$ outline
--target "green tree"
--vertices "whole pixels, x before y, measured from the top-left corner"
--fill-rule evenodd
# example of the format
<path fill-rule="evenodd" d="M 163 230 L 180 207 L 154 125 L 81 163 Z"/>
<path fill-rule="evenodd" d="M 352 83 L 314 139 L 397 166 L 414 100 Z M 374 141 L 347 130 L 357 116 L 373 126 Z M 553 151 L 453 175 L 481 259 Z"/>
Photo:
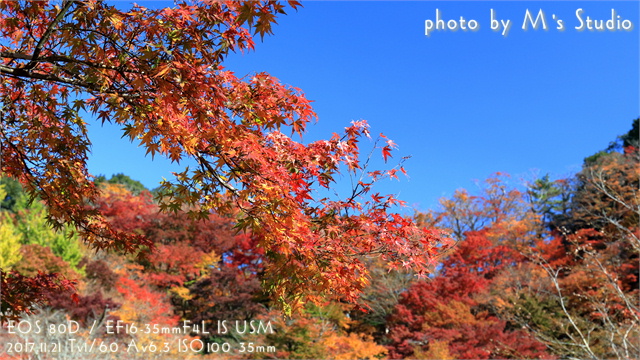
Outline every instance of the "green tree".
<path fill-rule="evenodd" d="M 96 177 L 94 181 L 95 185 L 99 185 L 103 183 L 114 184 L 118 184 L 122 185 L 130 192 L 134 195 L 139 195 L 142 191 L 149 191 L 140 181 L 134 180 L 128 176 L 122 173 L 118 173 L 111 176 L 111 177 L 108 181 L 105 176 L 101 175 Z"/>
<path fill-rule="evenodd" d="M 20 243 L 21 237 L 9 215 L 0 211 L 0 269 L 7 271 L 21 259 L 20 248 Z M 4 199 L 6 196 L 6 192 L 3 185 L 0 183 L 0 199 Z"/>
<path fill-rule="evenodd" d="M 607 151 L 617 150 L 620 151 L 626 148 L 633 147 L 637 150 L 640 146 L 639 145 L 640 132 L 639 125 L 640 118 L 635 118 L 637 119 L 633 120 L 631 129 L 625 134 L 619 136 L 616 141 L 612 142 L 607 149 Z"/>
<path fill-rule="evenodd" d="M 17 202 L 24 200 L 27 196 L 19 182 L 14 179 L 7 177 L 0 177 L 0 185 L 2 185 L 4 189 L 4 193 L 0 195 L 0 210 L 14 211 L 14 208 Z"/>
<path fill-rule="evenodd" d="M 20 235 L 16 230 L 11 219 L 4 214 L 0 214 L 0 269 L 6 270 L 10 270 L 14 264 L 21 260 L 20 247 Z"/>
<path fill-rule="evenodd" d="M 35 244 L 50 248 L 53 253 L 58 256 L 70 265 L 74 270 L 78 271 L 77 266 L 83 256 L 82 247 L 78 235 L 74 233 L 70 226 L 66 226 L 59 230 L 54 229 L 47 220 L 47 212 L 45 207 L 40 201 L 34 201 L 30 204 L 26 204 L 26 199 L 22 198 L 15 206 L 17 212 L 16 216 L 17 222 L 17 230 L 21 235 L 22 243 L 26 245 L 31 244 Z"/>
<path fill-rule="evenodd" d="M 549 229 L 553 230 L 556 226 L 556 220 L 564 218 L 569 215 L 573 181 L 570 179 L 551 180 L 549 174 L 547 174 L 528 185 L 526 193 L 528 202 L 530 203 L 531 209 L 534 213 L 540 216 L 542 221 Z"/>

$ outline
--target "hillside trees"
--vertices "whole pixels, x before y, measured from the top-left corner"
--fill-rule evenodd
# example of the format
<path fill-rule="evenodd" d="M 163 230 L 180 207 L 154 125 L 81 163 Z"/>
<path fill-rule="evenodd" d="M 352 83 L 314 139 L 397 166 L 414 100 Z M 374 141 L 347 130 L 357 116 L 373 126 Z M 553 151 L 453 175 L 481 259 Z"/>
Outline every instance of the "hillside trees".
<path fill-rule="evenodd" d="M 594 358 L 633 358 L 640 354 L 640 343 L 638 343 L 640 307 L 638 300 L 638 223 L 640 212 L 638 193 L 640 170 L 637 143 L 637 118 L 630 132 L 620 137 L 618 144 L 585 159 L 582 170 L 570 182 L 557 182 L 558 196 L 568 200 L 568 210 L 552 212 L 549 220 L 552 230 L 547 239 L 540 239 L 535 249 L 527 253 L 531 265 L 546 284 L 546 291 L 531 291 L 540 287 L 540 281 L 526 280 L 520 291 L 508 290 L 513 306 L 504 308 L 506 316 L 526 327 L 557 354 L 563 357 Z"/>
<path fill-rule="evenodd" d="M 518 252 L 504 245 L 494 245 L 487 235 L 489 231 L 485 229 L 477 232 L 468 232 L 449 257 L 442 263 L 442 272 L 435 278 L 416 282 L 403 294 L 388 322 L 389 332 L 388 339 L 391 358 L 472 358 L 476 359 L 489 358 L 549 358 L 552 356 L 546 352 L 546 346 L 521 329 L 516 329 L 492 312 L 486 301 L 485 295 L 490 291 L 495 277 L 505 270 L 514 266 L 523 258 Z"/>
<path fill-rule="evenodd" d="M 91 328 L 95 320 L 99 323 L 119 320 L 129 325 L 171 328 L 180 325 L 179 321 L 192 319 L 196 315 L 188 310 L 197 308 L 193 303 L 214 298 L 223 289 L 222 284 L 216 283 L 211 293 L 190 292 L 193 284 L 206 279 L 210 269 L 226 267 L 234 274 L 256 269 L 253 243 L 244 235 L 234 235 L 232 220 L 213 215 L 206 221 L 191 220 L 183 214 L 159 214 L 147 191 L 134 195 L 122 185 L 107 181 L 101 185 L 103 190 L 95 205 L 105 211 L 114 225 L 147 235 L 156 245 L 157 252 L 146 252 L 138 256 L 101 252 L 87 252 L 77 267 L 83 270 L 77 274 L 68 262 L 53 253 L 51 244 L 24 244 L 20 247 L 22 258 L 12 268 L 17 271 L 4 277 L 12 284 L 23 284 L 42 277 L 44 273 L 54 273 L 59 276 L 47 275 L 52 285 L 63 285 L 62 279 L 74 279 L 75 292 L 58 286 L 50 291 L 43 289 L 38 293 L 37 313 L 25 315 L 26 319 L 45 322 L 53 315 L 56 319 L 65 318 L 79 322 L 82 331 Z M 130 334 L 106 334 L 104 327 L 97 326 L 100 330 L 91 334 L 80 332 L 77 340 L 79 345 L 100 338 L 126 346 L 133 341 L 142 344 L 170 342 L 175 345 L 181 337 L 188 338 L 189 334 L 162 334 L 152 333 Z M 246 284 L 233 277 L 227 282 L 227 291 L 232 293 L 239 289 L 245 289 Z M 23 341 L 53 341 L 52 337 L 26 333 L 21 335 Z M 30 217 L 6 213 L 13 226 L 20 226 Z M 251 290 L 267 301 L 255 274 Z M 171 346 L 170 351 L 155 358 L 173 358 L 187 354 L 176 354 L 177 347 Z M 58 356 L 76 358 L 84 356 L 73 350 L 66 349 Z M 253 301 L 255 297 L 250 297 L 240 305 L 262 307 L 261 303 Z M 0 343 L 16 339 L 4 331 L 0 335 Z M 24 209 L 15 208 L 15 212 L 28 214 L 34 208 Z M 95 354 L 84 354 L 106 359 L 114 356 Z M 226 316 L 225 312 L 216 312 L 211 316 Z M 10 296 L 2 299 L 7 303 L 14 300 Z M 225 255 L 224 266 L 222 258 L 217 252 Z M 12 282 L 14 276 L 20 281 Z"/>
<path fill-rule="evenodd" d="M 618 139 L 624 146 L 613 146 L 586 159 L 582 170 L 574 178 L 553 180 L 548 175 L 529 183 L 525 192 L 506 185 L 503 176 L 493 176 L 477 195 L 459 189 L 451 199 L 441 200 L 442 209 L 418 215 L 418 219 L 452 231 L 459 244 L 450 252 L 434 278 L 414 283 L 401 297 L 387 324 L 390 330 L 386 340 L 392 356 L 475 358 L 489 357 L 636 358 L 640 354 L 638 284 L 638 222 L 640 213 L 638 193 L 640 173 L 638 149 L 630 144 L 637 143 L 637 119 L 631 131 Z M 520 341 L 511 344 L 509 340 L 516 333 Z M 484 343 L 484 334 L 492 334 Z M 467 338 L 466 333 L 478 334 Z"/>
<path fill-rule="evenodd" d="M 158 206 L 149 200 L 148 193 L 133 194 L 123 186 L 107 182 L 102 185 L 103 191 L 96 205 L 107 213 L 113 224 L 147 235 L 156 245 L 157 252 L 135 256 L 88 252 L 78 266 L 83 269 L 76 282 L 78 296 L 72 301 L 69 291 L 46 292 L 48 303 L 40 308 L 37 314 L 26 315 L 25 319 L 47 323 L 67 318 L 79 322 L 82 331 L 78 335 L 78 344 L 89 343 L 96 339 L 119 344 L 121 352 L 109 354 L 75 352 L 68 349 L 56 354 L 56 358 L 98 358 L 111 359 L 120 356 L 133 341 L 141 345 L 170 343 L 169 352 L 153 354 L 158 359 L 186 358 L 197 353 L 176 353 L 178 339 L 190 341 L 197 337 L 207 343 L 228 343 L 236 350 L 248 344 L 275 347 L 274 352 L 252 354 L 234 352 L 227 354 L 229 358 L 283 357 L 356 358 L 378 358 L 386 354 L 386 349 L 373 341 L 371 335 L 359 331 L 358 320 L 351 320 L 347 315 L 350 304 L 333 302 L 319 306 L 308 306 L 292 318 L 285 318 L 265 294 L 259 283 L 265 256 L 255 245 L 258 240 L 244 234 L 234 234 L 232 221 L 212 214 L 208 221 L 192 221 L 182 214 L 161 214 L 153 210 Z M 170 333 L 105 334 L 104 329 L 90 334 L 86 332 L 95 321 L 99 322 L 119 320 L 144 330 L 146 326 L 171 329 L 182 326 L 183 319 L 199 325 L 205 322 L 210 334 Z M 28 264 L 60 273 L 71 272 L 70 265 L 52 252 L 49 246 L 30 244 L 34 251 L 25 252 L 25 266 L 17 270 L 33 273 Z M 253 334 L 236 332 L 235 321 L 271 321 L 276 332 Z M 57 337 L 44 334 L 29 334 L 11 335 L 4 331 L 0 335 L 0 342 L 17 340 L 16 336 L 23 341 L 56 341 Z M 225 320 L 230 332 L 220 334 L 215 331 L 218 321 Z M 215 358 L 220 354 L 203 354 L 202 358 Z"/>
<path fill-rule="evenodd" d="M 552 301 L 559 305 L 557 309 L 562 316 L 555 326 L 543 326 L 538 322 L 528 322 L 531 329 L 555 350 L 564 356 L 600 358 L 632 358 L 640 355 L 640 344 L 637 339 L 640 334 L 640 304 L 638 300 L 638 265 L 640 248 L 638 240 L 638 222 L 640 218 L 640 199 L 638 195 L 640 172 L 640 164 L 637 145 L 637 118 L 629 133 L 620 137 L 621 147 L 610 146 L 607 150 L 586 158 L 582 171 L 578 173 L 575 189 L 571 198 L 571 210 L 568 215 L 562 217 L 562 225 L 551 244 L 540 244 L 541 254 L 532 257 L 533 261 L 544 270 L 552 284 Z M 558 337 L 566 339 L 559 342 Z"/>
<path fill-rule="evenodd" d="M 0 2 L 0 73 L 2 173 L 21 182 L 31 198 L 39 197 L 48 207 L 48 221 L 58 229 L 68 223 L 74 224 L 82 239 L 93 248 L 133 253 L 154 245 L 146 236 L 116 228 L 99 209 L 85 206 L 96 201 L 99 192 L 86 169 L 88 140 L 86 129 L 88 116 L 121 126 L 126 136 L 142 145 L 151 156 L 164 156 L 176 162 L 190 161 L 196 165 L 176 175 L 175 181 L 163 183 L 158 198 L 161 210 L 172 212 L 186 210 L 194 218 L 207 218 L 211 212 L 234 217 L 238 229 L 254 232 L 266 254 L 265 278 L 267 290 L 288 307 L 325 294 L 354 302 L 367 282 L 367 269 L 357 257 L 377 252 L 392 266 L 412 265 L 418 273 L 425 273 L 430 258 L 435 255 L 439 234 L 415 226 L 410 219 L 389 212 L 400 200 L 371 192 L 373 183 L 382 176 L 395 176 L 397 170 L 369 173 L 359 161 L 359 141 L 370 134 L 366 122 L 358 121 L 329 139 L 306 144 L 294 140 L 316 116 L 300 90 L 284 85 L 264 72 L 240 78 L 222 65 L 228 53 L 251 50 L 255 44 L 250 30 L 261 36 L 271 33 L 277 15 L 284 14 L 286 6 L 276 1 L 210 2 L 153 10 L 138 6 L 125 10 L 96 1 L 28 2 Z M 358 174 L 351 196 L 344 199 L 317 198 L 314 190 L 331 187 L 339 170 Z M 395 144 L 387 139 L 380 148 L 385 161 Z M 300 3 L 289 0 L 289 7 L 296 10 Z"/>
<path fill-rule="evenodd" d="M 46 210 L 43 204 L 39 201 L 35 201 L 30 204 L 25 203 L 27 198 L 23 197 L 15 204 L 17 229 L 22 236 L 22 240 L 23 244 L 36 244 L 45 247 L 49 247 L 53 253 L 78 270 L 76 267 L 82 258 L 83 254 L 82 248 L 78 236 L 74 234 L 69 226 L 64 226 L 57 231 L 53 231 L 46 219 Z"/>
<path fill-rule="evenodd" d="M 121 184 L 104 181 L 100 198 L 94 204 L 117 229 L 143 234 L 154 243 L 157 251 L 131 256 L 91 252 L 76 266 L 84 272 L 76 275 L 78 295 L 74 300 L 60 288 L 46 293 L 47 307 L 29 319 L 45 319 L 53 314 L 64 315 L 85 325 L 98 318 L 118 319 L 141 326 L 150 322 L 171 328 L 181 320 L 214 324 L 220 319 L 272 321 L 276 332 L 263 334 L 241 334 L 235 333 L 199 335 L 205 343 L 252 343 L 274 346 L 274 350 L 256 357 L 373 358 L 386 355 L 395 358 L 636 358 L 638 346 L 638 254 L 633 245 L 637 230 L 632 219 L 636 211 L 622 211 L 597 194 L 579 195 L 594 202 L 574 201 L 577 191 L 602 189 L 582 174 L 602 174 L 604 189 L 630 195 L 636 177 L 625 174 L 637 168 L 632 148 L 611 156 L 613 160 L 601 156 L 597 163 L 588 163 L 577 181 L 546 181 L 550 188 L 568 189 L 569 195 L 549 190 L 548 204 L 562 198 L 570 199 L 569 211 L 552 210 L 545 216 L 530 201 L 530 193 L 508 185 L 506 175 L 492 177 L 474 197 L 485 225 L 481 230 L 464 232 L 456 247 L 448 251 L 431 278 L 419 280 L 410 273 L 386 271 L 380 262 L 366 263 L 375 277 L 359 302 L 369 313 L 359 313 L 343 302 L 328 302 L 320 306 L 309 305 L 291 318 L 283 318 L 263 292 L 260 283 L 265 253 L 255 244 L 260 240 L 247 234 L 234 234 L 232 220 L 211 213 L 207 221 L 193 221 L 184 214 L 160 214 L 147 191 L 135 195 Z M 67 261 L 52 252 L 50 245 L 22 244 L 21 255 L 8 279 L 24 275 L 36 275 L 38 269 L 70 275 L 74 272 Z M 190 334 L 152 335 L 109 337 L 122 344 L 133 341 L 175 341 Z M 572 221 L 576 208 L 593 216 L 615 210 L 609 218 L 630 226 L 622 229 L 606 221 L 582 222 L 582 217 Z M 38 208 L 17 208 L 3 215 L 15 229 L 30 216 L 15 216 Z M 422 222 L 456 215 L 437 213 L 420 217 Z M 635 209 L 637 198 L 625 197 L 626 208 Z M 488 202 L 489 194 L 500 194 L 505 198 Z M 140 305 L 143 298 L 154 306 Z M 611 178 L 623 180 L 609 184 Z M 13 284 L 23 284 L 30 277 Z M 564 223 L 562 227 L 548 225 Z"/>
<path fill-rule="evenodd" d="M 279 321 L 277 331 L 273 334 L 267 334 L 263 337 L 266 342 L 274 344 L 278 350 L 275 354 L 275 358 L 316 358 L 339 359 L 373 359 L 384 358 L 387 353 L 385 347 L 375 343 L 369 334 L 350 331 L 355 323 L 347 317 L 344 311 L 344 304 L 330 303 L 323 306 L 308 306 L 303 313 L 295 318 Z M 265 314 L 266 318 L 278 319 L 278 314 L 273 312 Z"/>
<path fill-rule="evenodd" d="M 5 206 L 0 212 L 0 269 L 2 304 L 0 308 L 0 320 L 15 317 L 19 312 L 29 313 L 37 307 L 47 303 L 51 294 L 65 293 L 70 297 L 80 270 L 76 266 L 82 254 L 77 237 L 68 237 L 63 233 L 55 231 L 45 223 L 43 204 L 36 202 L 28 205 L 22 188 L 16 183 L 5 178 L 0 178 L 0 199 Z"/>

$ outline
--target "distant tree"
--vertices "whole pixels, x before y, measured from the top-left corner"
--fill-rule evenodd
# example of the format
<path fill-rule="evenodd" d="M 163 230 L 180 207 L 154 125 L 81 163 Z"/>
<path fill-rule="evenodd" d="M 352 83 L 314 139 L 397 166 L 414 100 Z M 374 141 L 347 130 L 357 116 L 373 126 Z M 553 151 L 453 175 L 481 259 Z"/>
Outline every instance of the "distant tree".
<path fill-rule="evenodd" d="M 71 295 L 69 291 L 60 293 L 48 293 L 48 308 L 59 310 L 63 310 L 72 320 L 77 321 L 84 327 L 91 327 L 94 320 L 98 320 L 105 318 L 108 320 L 118 320 L 117 317 L 108 314 L 121 306 L 109 298 L 105 298 L 102 292 L 98 292 L 86 295 L 81 295 L 74 299 Z M 104 332 L 105 328 L 95 328 L 99 332 Z"/>
<path fill-rule="evenodd" d="M 98 176 L 94 179 L 94 184 L 99 185 L 104 183 L 113 184 L 118 184 L 122 185 L 130 192 L 134 195 L 139 195 L 142 191 L 149 191 L 140 181 L 134 180 L 128 176 L 122 173 L 118 173 L 111 176 L 111 178 L 107 180 L 105 176 L 102 175 Z"/>
<path fill-rule="evenodd" d="M 4 189 L 5 193 L 0 197 L 0 209 L 5 210 L 14 211 L 15 204 L 19 202 L 23 202 L 27 196 L 19 182 L 11 178 L 2 176 L 0 179 L 0 184 Z"/>
<path fill-rule="evenodd" d="M 23 244 L 37 244 L 44 247 L 49 247 L 53 253 L 69 264 L 75 269 L 78 264 L 83 256 L 83 252 L 79 237 L 67 226 L 57 230 L 53 228 L 47 220 L 47 213 L 46 209 L 42 203 L 38 201 L 34 201 L 29 204 L 26 203 L 26 199 L 22 197 L 22 200 L 16 203 L 14 207 L 16 214 L 16 227 L 21 236 Z"/>
<path fill-rule="evenodd" d="M 13 269 L 23 275 L 31 277 L 38 275 L 40 273 L 46 273 L 62 275 L 64 278 L 77 280 L 79 276 L 69 264 L 61 258 L 53 253 L 49 247 L 43 246 L 36 244 L 29 244 L 27 245 L 23 245 L 20 249 L 22 259 L 15 265 Z"/>
<path fill-rule="evenodd" d="M 417 278 L 412 272 L 401 269 L 388 271 L 380 262 L 372 259 L 367 264 L 372 275 L 371 281 L 365 290 L 360 303 L 361 307 L 349 310 L 349 316 L 353 321 L 350 325 L 350 330 L 356 332 L 370 335 L 379 343 L 383 342 L 385 335 L 389 330 L 387 326 L 387 319 L 393 312 L 404 291 L 406 291 Z"/>
<path fill-rule="evenodd" d="M 638 193 L 640 173 L 640 157 L 635 146 L 608 148 L 588 159 L 574 179 L 567 179 L 575 185 L 560 190 L 569 201 L 569 208 L 550 217 L 552 233 L 540 237 L 530 249 L 522 249 L 527 260 L 511 271 L 500 275 L 494 284 L 492 309 L 503 318 L 526 328 L 558 356 L 564 358 L 610 358 L 620 359 L 637 358 L 640 354 L 640 303 L 638 299 L 640 246 L 639 236 L 640 200 Z M 621 139 L 638 130 L 635 120 L 631 131 Z"/>
<path fill-rule="evenodd" d="M 640 135 L 639 122 L 640 118 L 635 118 L 637 119 L 633 120 L 631 129 L 625 134 L 619 136 L 616 141 L 612 142 L 607 149 L 607 151 L 622 151 L 626 148 L 632 147 L 636 149 L 636 151 L 640 148 L 639 143 Z"/>
<path fill-rule="evenodd" d="M 479 194 L 473 194 L 464 189 L 457 190 L 451 198 L 440 198 L 440 209 L 416 215 L 418 222 L 442 229 L 451 234 L 455 241 L 462 241 L 465 237 L 467 232 L 473 232 L 488 229 L 487 237 L 497 243 L 509 243 L 513 247 L 530 245 L 533 240 L 536 228 L 539 227 L 540 221 L 537 214 L 532 211 L 524 193 L 514 187 L 508 185 L 509 175 L 504 173 L 496 173 L 481 183 Z M 443 247 L 444 251 L 450 247 Z"/>
<path fill-rule="evenodd" d="M 22 256 L 20 252 L 21 240 L 21 236 L 15 227 L 12 219 L 6 214 L 0 212 L 0 269 L 7 271 L 11 270 L 14 265 L 21 260 Z M 0 185 L 0 195 L 2 195 L 2 188 Z"/>
<path fill-rule="evenodd" d="M 263 294 L 259 279 L 254 275 L 248 274 L 232 266 L 224 265 L 216 268 L 211 268 L 208 274 L 189 286 L 188 298 L 178 299 L 181 303 L 177 307 L 185 313 L 185 317 L 196 323 L 205 322 L 215 322 L 219 319 L 230 319 L 242 321 L 255 319 L 259 315 L 267 312 L 267 299 Z M 226 337 L 237 341 L 234 332 L 225 335 L 213 334 L 206 341 L 214 342 L 218 339 Z"/>
<path fill-rule="evenodd" d="M 3 322 L 8 319 L 16 319 L 25 314 L 32 314 L 40 307 L 44 306 L 48 301 L 48 294 L 55 292 L 62 293 L 75 290 L 75 283 L 66 279 L 62 279 L 53 274 L 49 274 L 39 273 L 35 276 L 29 277 L 22 275 L 14 270 L 7 272 L 0 270 L 0 286 L 2 290 L 2 297 L 0 305 L 0 321 Z M 72 294 L 72 299 L 75 298 Z"/>
<path fill-rule="evenodd" d="M 488 229 L 477 232 L 470 232 L 446 260 L 442 263 L 442 272 L 432 279 L 417 281 L 404 293 L 389 320 L 388 346 L 390 358 L 432 358 L 440 356 L 463 359 L 528 358 L 554 358 L 545 351 L 547 347 L 525 331 L 511 327 L 506 321 L 499 319 L 481 299 L 489 290 L 495 278 L 502 272 L 520 261 L 521 255 L 505 246 L 493 244 L 487 237 Z"/>
<path fill-rule="evenodd" d="M 145 269 L 145 276 L 150 283 L 160 288 L 184 287 L 184 283 L 196 281 L 203 274 L 208 274 L 208 266 L 217 266 L 222 257 L 229 261 L 235 259 L 233 254 L 243 243 L 243 239 L 248 236 L 234 232 L 232 220 L 211 213 L 207 220 L 193 220 L 184 212 L 174 213 L 159 213 L 157 204 L 153 202 L 148 191 L 135 195 L 119 184 L 105 184 L 101 195 L 95 205 L 110 221 L 113 226 L 118 230 L 143 234 L 154 245 L 155 251 L 141 253 L 137 260 Z M 236 257 L 241 255 L 247 257 L 252 253 L 258 253 L 257 244 L 254 240 L 238 253 Z M 246 268 L 251 260 L 241 265 Z M 264 261 L 260 256 L 259 262 Z"/>
<path fill-rule="evenodd" d="M 344 304 L 332 302 L 321 306 L 309 305 L 304 311 L 293 318 L 283 318 L 280 312 L 273 310 L 257 318 L 264 322 L 269 321 L 274 325 L 274 333 L 268 333 L 256 336 L 246 336 L 243 341 L 254 341 L 258 343 L 270 344 L 276 348 L 275 354 L 261 355 L 265 358 L 310 359 L 380 359 L 386 357 L 387 351 L 384 346 L 375 343 L 370 335 L 353 331 L 354 322 L 345 315 Z"/>
<path fill-rule="evenodd" d="M 569 214 L 571 203 L 571 197 L 573 193 L 573 181 L 570 179 L 551 180 L 548 173 L 542 177 L 535 180 L 527 186 L 527 199 L 533 212 L 541 217 L 542 223 L 546 224 L 548 230 L 555 230 L 560 222 L 564 221 Z"/>
<path fill-rule="evenodd" d="M 615 152 L 605 154 L 596 161 L 586 165 L 578 175 L 578 183 L 572 203 L 572 222 L 580 228 L 586 228 L 593 227 L 600 230 L 617 228 L 619 230 L 627 229 L 638 223 L 640 219 L 637 209 L 638 196 L 637 191 L 640 185 L 639 155 L 634 151 L 627 154 Z"/>
<path fill-rule="evenodd" d="M 118 275 L 114 272 L 104 260 L 97 259 L 93 260 L 86 257 L 85 256 L 79 265 L 83 268 L 86 276 L 86 280 L 92 280 L 96 281 L 99 287 L 106 290 L 111 290 L 116 284 L 118 279 Z"/>

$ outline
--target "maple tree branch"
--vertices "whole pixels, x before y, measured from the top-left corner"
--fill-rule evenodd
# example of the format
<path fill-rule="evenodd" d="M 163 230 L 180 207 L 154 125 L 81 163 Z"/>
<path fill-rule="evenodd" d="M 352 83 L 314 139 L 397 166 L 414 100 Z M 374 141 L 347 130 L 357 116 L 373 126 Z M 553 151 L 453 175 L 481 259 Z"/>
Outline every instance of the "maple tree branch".
<path fill-rule="evenodd" d="M 29 178 L 29 182 L 37 188 L 41 199 L 46 203 L 54 197 L 46 190 L 42 180 L 41 182 L 42 176 L 37 176 L 37 169 L 42 167 L 43 165 L 35 162 L 12 141 L 7 135 L 3 126 L 0 126 L 0 138 L 5 140 L 0 142 L 6 144 L 17 154 L 21 163 L 25 176 Z M 81 218 L 79 219 L 72 215 L 71 217 L 78 229 L 82 229 L 87 234 L 91 234 L 105 242 L 111 241 L 116 243 L 119 239 L 114 236 L 108 236 L 95 230 L 93 227 L 87 225 Z M 0 124 L 4 124 L 4 116 L 0 120 Z M 0 115 L 4 115 L 4 110 L 0 114 Z M 36 173 L 33 172 L 35 168 Z"/>
<path fill-rule="evenodd" d="M 61 10 L 54 19 L 49 25 L 47 29 L 38 42 L 34 50 L 31 61 L 23 68 L 28 71 L 32 69 L 36 66 L 38 58 L 41 52 L 44 45 L 48 41 L 56 27 L 59 22 L 65 17 L 67 12 L 71 7 L 75 1 L 70 0 L 66 0 Z"/>
<path fill-rule="evenodd" d="M 382 246 L 377 249 L 372 249 L 372 250 L 356 252 L 346 253 L 345 255 L 348 257 L 355 257 L 364 256 L 379 255 L 384 254 L 389 252 L 389 251 L 386 246 Z"/>
<path fill-rule="evenodd" d="M 200 155 L 196 155 L 196 159 L 203 170 L 208 172 L 212 175 L 216 182 L 228 190 L 235 194 L 238 190 L 227 181 L 223 179 L 221 175 L 213 168 L 209 162 Z"/>
<path fill-rule="evenodd" d="M 0 65 L 0 73 L 13 76 L 17 78 L 25 78 L 23 77 L 34 79 L 52 81 L 85 88 L 91 90 L 96 91 L 100 91 L 100 88 L 93 84 L 82 81 L 57 76 L 49 74 L 36 73 L 27 71 L 23 68 L 14 68 Z"/>
<path fill-rule="evenodd" d="M 240 174 L 244 172 L 251 172 L 254 177 L 259 177 L 263 180 L 273 183 L 277 183 L 272 179 L 265 176 L 260 172 L 255 169 L 249 164 L 245 160 L 245 162 L 240 161 L 240 164 L 235 158 L 228 158 L 228 156 L 218 150 L 218 145 L 214 145 L 216 144 L 210 146 L 214 151 L 199 150 L 200 155 L 195 155 L 198 159 L 204 161 L 207 165 L 207 170 L 211 168 L 209 161 L 206 160 L 203 155 L 215 157 L 222 160 L 227 167 L 229 167 L 229 172 L 236 174 Z M 217 172 L 214 168 L 212 173 L 217 174 Z M 228 181 L 222 181 L 228 184 Z M 242 169 L 243 166 L 246 169 Z M 243 180 L 238 180 L 241 182 Z M 238 191 L 236 189 L 234 192 Z"/>
<path fill-rule="evenodd" d="M 82 60 L 68 56 L 58 54 L 39 57 L 37 58 L 32 55 L 18 52 L 0 51 L 0 57 L 5 58 L 25 60 L 29 60 L 32 62 L 58 62 L 75 63 L 89 66 L 93 68 L 129 72 L 127 73 L 142 74 L 141 72 L 133 70 L 127 70 L 122 66 L 103 65 L 91 62 L 86 60 Z M 27 66 L 20 68 L 15 68 L 25 70 Z"/>
<path fill-rule="evenodd" d="M 18 156 L 23 165 L 23 169 L 26 175 L 31 178 L 31 182 L 36 185 L 37 188 L 40 189 L 43 195 L 48 195 L 43 189 L 40 179 L 34 175 L 32 169 L 27 163 L 31 163 L 34 167 L 38 165 L 32 162 L 26 154 L 21 151 L 7 136 L 3 128 L 0 133 L 6 144 L 8 144 Z"/>
<path fill-rule="evenodd" d="M 48 74 L 39 73 L 31 71 L 27 71 L 23 68 L 15 67 L 16 68 L 10 67 L 4 65 L 0 65 L 0 74 L 3 74 L 11 76 L 15 78 L 22 79 L 26 78 L 38 80 L 44 80 L 77 87 L 100 94 L 113 95 L 117 95 L 123 98 L 136 98 L 141 96 L 140 92 L 136 91 L 132 91 L 130 92 L 113 89 L 102 89 L 98 84 L 94 84 L 80 79 L 75 79 Z"/>
<path fill-rule="evenodd" d="M 115 40 L 107 34 L 96 29 L 87 29 L 65 28 L 61 28 L 58 30 L 65 31 L 69 31 L 88 32 L 97 34 L 103 37 L 109 41 L 111 45 L 130 56 L 132 58 L 138 57 L 131 52 L 124 46 L 120 44 Z M 135 39 L 134 33 L 131 37 L 127 42 L 128 45 L 131 45 Z"/>

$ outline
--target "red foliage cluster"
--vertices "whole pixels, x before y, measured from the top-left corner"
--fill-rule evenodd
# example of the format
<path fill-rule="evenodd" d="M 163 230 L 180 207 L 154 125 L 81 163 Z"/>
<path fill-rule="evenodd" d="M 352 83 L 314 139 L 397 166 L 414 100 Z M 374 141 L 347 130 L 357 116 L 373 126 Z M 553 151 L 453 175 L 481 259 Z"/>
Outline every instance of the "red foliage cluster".
<path fill-rule="evenodd" d="M 83 258 L 83 260 L 77 266 L 81 268 L 84 267 L 84 271 L 86 275 L 87 279 L 89 279 L 97 281 L 99 286 L 104 289 L 109 290 L 114 287 L 118 279 L 118 275 L 114 272 L 112 270 L 106 262 L 102 260 L 92 260 L 87 258 Z"/>
<path fill-rule="evenodd" d="M 34 309 L 47 303 L 47 295 L 50 293 L 63 293 L 74 289 L 75 282 L 60 278 L 58 274 L 38 272 L 35 276 L 30 277 L 22 275 L 15 271 L 9 273 L 0 271 L 0 289 L 2 296 L 2 301 L 0 311 L 0 321 L 4 321 L 5 319 L 18 318 L 21 313 L 31 314 Z M 77 299 L 77 296 L 71 295 L 73 299 Z"/>
<path fill-rule="evenodd" d="M 491 314 L 475 297 L 487 290 L 496 273 L 520 260 L 521 256 L 515 251 L 506 246 L 493 244 L 486 237 L 487 229 L 466 234 L 466 239 L 460 242 L 456 250 L 443 262 L 441 272 L 433 278 L 415 282 L 407 291 L 402 294 L 400 300 L 388 322 L 390 346 L 388 345 L 390 358 L 403 358 L 411 356 L 426 356 L 432 358 L 443 353 L 436 353 L 432 344 L 445 344 L 445 349 L 452 358 L 471 359 L 519 358 L 547 358 L 551 357 L 546 351 L 546 347 L 526 332 L 512 328 L 504 321 Z"/>

